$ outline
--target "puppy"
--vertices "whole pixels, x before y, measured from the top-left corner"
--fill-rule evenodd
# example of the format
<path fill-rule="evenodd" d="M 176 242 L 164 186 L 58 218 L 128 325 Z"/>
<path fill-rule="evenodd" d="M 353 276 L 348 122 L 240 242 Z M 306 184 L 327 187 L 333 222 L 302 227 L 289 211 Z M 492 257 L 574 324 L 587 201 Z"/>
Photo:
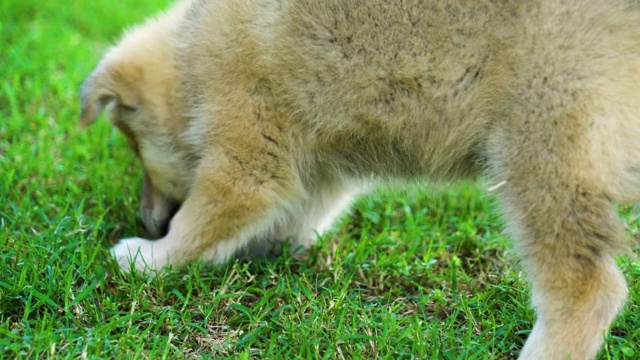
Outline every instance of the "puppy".
<path fill-rule="evenodd" d="M 82 123 L 92 123 L 106 104 L 112 103 L 111 120 L 126 135 L 146 169 L 141 210 L 146 227 L 161 238 L 155 241 L 139 238 L 124 239 L 110 250 L 124 271 L 152 271 L 168 265 L 181 266 L 189 259 L 201 259 L 220 265 L 241 251 L 267 252 L 285 239 L 293 249 L 307 248 L 368 182 L 392 178 L 449 180 L 484 174 L 500 197 L 507 224 L 531 281 L 538 320 L 520 355 L 520 359 L 594 359 L 603 342 L 603 335 L 623 304 L 628 290 L 613 256 L 630 250 L 622 227 L 617 220 L 613 205 L 640 199 L 640 8 L 632 0 L 592 1 L 460 0 L 456 1 L 314 0 L 195 1 L 179 3 L 172 11 L 132 31 L 108 53 L 82 87 Z"/>

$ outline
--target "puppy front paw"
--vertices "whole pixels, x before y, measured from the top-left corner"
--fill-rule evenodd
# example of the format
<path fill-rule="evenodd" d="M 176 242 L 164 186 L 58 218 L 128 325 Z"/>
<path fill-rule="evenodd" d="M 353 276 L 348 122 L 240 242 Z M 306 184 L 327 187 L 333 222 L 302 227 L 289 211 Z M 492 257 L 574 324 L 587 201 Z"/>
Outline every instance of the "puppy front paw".
<path fill-rule="evenodd" d="M 150 272 L 150 270 L 158 270 L 168 264 L 168 253 L 159 241 L 152 241 L 141 238 L 134 237 L 134 238 L 123 239 L 109 250 L 111 254 L 125 273 L 129 273 L 133 267 L 142 272 Z"/>

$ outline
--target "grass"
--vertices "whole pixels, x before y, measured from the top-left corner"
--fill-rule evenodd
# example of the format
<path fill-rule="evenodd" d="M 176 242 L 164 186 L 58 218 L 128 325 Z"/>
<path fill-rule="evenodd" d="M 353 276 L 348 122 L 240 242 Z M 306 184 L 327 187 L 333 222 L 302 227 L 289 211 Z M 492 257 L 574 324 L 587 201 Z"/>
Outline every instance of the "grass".
<path fill-rule="evenodd" d="M 142 232 L 136 217 L 141 177 L 139 166 L 120 135 L 104 120 L 87 130 L 79 130 L 79 87 L 106 49 L 126 27 L 167 6 L 169 0 L 138 0 L 119 5 L 104 0 L 65 2 L 26 0 L 0 1 L 0 252 L 0 358 L 257 358 L 280 359 L 304 358 L 455 359 L 514 359 L 533 325 L 534 315 L 528 303 L 528 289 L 502 229 L 501 220 L 490 196 L 471 183 L 425 190 L 383 191 L 362 199 L 331 233 L 324 236 L 305 261 L 285 255 L 274 261 L 235 262 L 219 269 L 195 263 L 180 271 L 166 272 L 153 279 L 120 273 L 108 254 L 108 247 L 119 238 Z M 631 359 L 640 357 L 640 265 L 628 256 L 619 260 L 631 285 L 631 298 L 608 338 L 601 359 Z M 634 207 L 624 207 L 622 214 L 637 232 Z"/>

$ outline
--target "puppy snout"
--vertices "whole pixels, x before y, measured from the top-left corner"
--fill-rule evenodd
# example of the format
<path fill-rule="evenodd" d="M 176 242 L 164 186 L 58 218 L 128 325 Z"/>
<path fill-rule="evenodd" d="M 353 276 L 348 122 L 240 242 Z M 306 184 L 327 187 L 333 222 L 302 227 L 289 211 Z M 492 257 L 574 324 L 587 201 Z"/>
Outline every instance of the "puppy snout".
<path fill-rule="evenodd" d="M 178 201 L 171 199 L 165 199 L 163 202 L 152 207 L 148 208 L 141 208 L 141 214 L 142 222 L 147 232 L 154 238 L 160 238 L 164 236 L 168 233 L 171 220 L 180 208 L 180 204 Z"/>
<path fill-rule="evenodd" d="M 180 207 L 181 203 L 173 198 L 164 194 L 155 187 L 148 173 L 145 171 L 145 179 L 141 197 L 141 208 L 140 213 L 144 227 L 152 237 L 159 238 L 164 236 L 168 233 L 171 220 Z"/>

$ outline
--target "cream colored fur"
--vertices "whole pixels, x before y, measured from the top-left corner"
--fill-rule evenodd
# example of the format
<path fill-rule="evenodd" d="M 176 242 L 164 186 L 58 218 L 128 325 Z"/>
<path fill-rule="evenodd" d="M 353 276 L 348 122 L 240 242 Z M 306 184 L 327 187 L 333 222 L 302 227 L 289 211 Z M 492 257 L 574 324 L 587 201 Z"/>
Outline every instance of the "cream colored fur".
<path fill-rule="evenodd" d="M 519 358 L 525 359 L 593 359 L 602 345 L 603 336 L 624 302 L 628 289 L 612 257 L 628 250 L 623 229 L 617 220 L 613 204 L 640 200 L 640 10 L 636 1 L 568 0 L 564 1 L 290 0 L 196 1 L 180 2 L 174 9 L 127 33 L 120 44 L 110 50 L 83 87 L 83 124 L 92 123 L 106 104 L 114 103 L 110 116 L 140 156 L 146 172 L 141 211 L 146 227 L 161 239 L 125 238 L 111 250 L 123 270 L 157 270 L 166 265 L 180 266 L 190 259 L 202 259 L 219 265 L 243 252 L 255 255 L 270 252 L 286 239 L 294 249 L 307 247 L 367 184 L 378 179 L 453 179 L 485 174 L 499 193 L 508 227 L 531 280 L 538 320 Z"/>

